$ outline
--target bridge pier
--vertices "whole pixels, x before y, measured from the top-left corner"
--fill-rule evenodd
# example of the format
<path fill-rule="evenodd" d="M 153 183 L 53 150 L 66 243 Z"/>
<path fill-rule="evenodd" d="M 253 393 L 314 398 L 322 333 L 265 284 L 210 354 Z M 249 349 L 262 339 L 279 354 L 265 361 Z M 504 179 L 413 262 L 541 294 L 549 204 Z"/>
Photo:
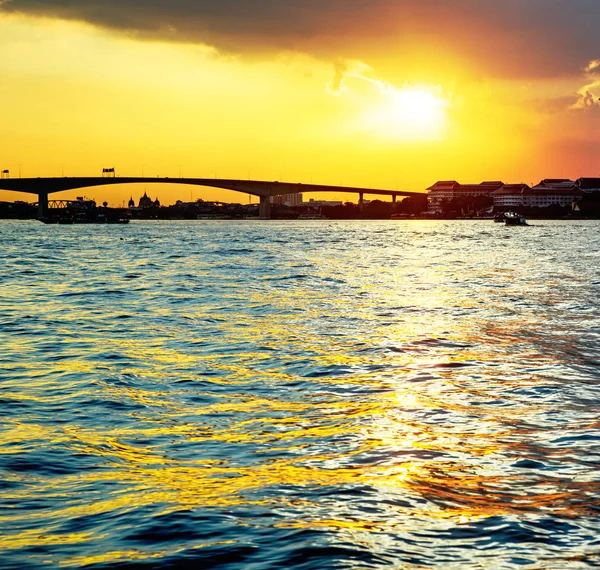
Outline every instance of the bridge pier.
<path fill-rule="evenodd" d="M 38 195 L 38 219 L 42 219 L 47 217 L 48 213 L 48 192 L 40 192 Z"/>
<path fill-rule="evenodd" d="M 270 219 L 271 215 L 271 204 L 269 196 L 260 196 L 260 201 L 259 214 L 260 218 L 265 219 Z"/>
<path fill-rule="evenodd" d="M 359 211 L 361 211 L 362 212 L 364 208 L 364 195 L 363 193 L 359 193 L 359 201 L 358 205 Z"/>
<path fill-rule="evenodd" d="M 393 194 L 392 198 L 392 202 L 395 204 L 397 201 L 397 195 L 395 194 Z"/>

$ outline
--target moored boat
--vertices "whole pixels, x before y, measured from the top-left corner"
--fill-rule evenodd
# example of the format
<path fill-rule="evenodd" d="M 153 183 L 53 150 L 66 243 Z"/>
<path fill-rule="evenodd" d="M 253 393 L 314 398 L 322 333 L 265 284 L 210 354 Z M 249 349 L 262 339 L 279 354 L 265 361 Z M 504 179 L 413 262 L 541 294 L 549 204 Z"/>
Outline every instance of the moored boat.
<path fill-rule="evenodd" d="M 297 219 L 300 220 L 327 220 L 326 216 L 320 214 L 304 213 L 299 215 Z"/>

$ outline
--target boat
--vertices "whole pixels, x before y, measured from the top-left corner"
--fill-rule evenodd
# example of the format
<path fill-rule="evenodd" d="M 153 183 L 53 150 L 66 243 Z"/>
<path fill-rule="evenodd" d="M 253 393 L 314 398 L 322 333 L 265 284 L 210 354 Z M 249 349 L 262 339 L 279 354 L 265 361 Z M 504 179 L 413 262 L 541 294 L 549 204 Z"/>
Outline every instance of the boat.
<path fill-rule="evenodd" d="M 70 225 L 75 224 L 127 224 L 131 221 L 127 215 L 120 214 L 112 215 L 108 217 L 103 214 L 98 215 L 94 218 L 84 213 L 76 213 L 75 215 L 71 215 L 66 211 L 46 217 L 39 218 L 40 221 L 46 224 L 66 224 Z"/>
<path fill-rule="evenodd" d="M 510 226 L 518 225 L 519 226 L 524 226 L 528 225 L 526 219 L 518 213 L 514 212 L 506 212 L 504 215 L 504 219 L 505 225 Z"/>
<path fill-rule="evenodd" d="M 297 219 L 300 220 L 326 220 L 327 218 L 326 216 L 319 214 L 304 213 L 299 215 Z"/>
<path fill-rule="evenodd" d="M 107 225 L 108 224 L 129 224 L 131 220 L 127 217 L 118 217 L 120 218 L 106 220 Z"/>

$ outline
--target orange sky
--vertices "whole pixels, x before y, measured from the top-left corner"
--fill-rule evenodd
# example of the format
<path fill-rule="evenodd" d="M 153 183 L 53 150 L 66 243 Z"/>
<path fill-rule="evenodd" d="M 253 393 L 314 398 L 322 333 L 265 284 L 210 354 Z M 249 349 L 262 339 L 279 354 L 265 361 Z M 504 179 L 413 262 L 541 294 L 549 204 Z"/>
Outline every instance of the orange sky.
<path fill-rule="evenodd" d="M 291 2 L 284 8 L 265 0 L 255 19 L 242 26 L 238 20 L 255 12 L 212 12 L 203 5 L 177 0 L 172 9 L 148 0 L 146 7 L 120 15 L 127 24 L 123 30 L 109 18 L 95 20 L 92 0 L 80 2 L 91 11 L 74 13 L 65 8 L 41 9 L 46 3 L 17 0 L 0 5 L 0 106 L 1 110 L 0 167 L 22 177 L 100 175 L 102 167 L 115 167 L 119 175 L 218 177 L 310 182 L 421 191 L 440 178 L 473 183 L 488 179 L 533 183 L 545 177 L 600 176 L 600 142 L 598 53 L 584 35 L 596 33 L 581 22 L 595 23 L 599 9 L 586 0 L 569 0 L 570 12 L 561 13 L 562 0 L 533 1 L 519 13 L 492 12 L 492 2 L 460 0 L 454 12 L 438 0 L 420 2 L 374 0 L 369 4 L 360 0 Z M 163 186 L 145 188 L 164 204 L 191 197 L 247 203 L 247 196 L 221 190 Z M 61 197 L 87 196 L 116 205 L 143 193 L 144 186 L 120 186 L 63 193 Z M 544 40 L 548 34 L 566 32 L 571 25 L 581 37 L 568 44 Z M 0 192 L 0 200 L 31 199 L 28 195 Z M 99 2 L 111 16 L 117 4 Z M 249 3 L 239 0 L 237 6 L 247 10 Z M 546 12 L 529 13 L 537 5 Z"/>

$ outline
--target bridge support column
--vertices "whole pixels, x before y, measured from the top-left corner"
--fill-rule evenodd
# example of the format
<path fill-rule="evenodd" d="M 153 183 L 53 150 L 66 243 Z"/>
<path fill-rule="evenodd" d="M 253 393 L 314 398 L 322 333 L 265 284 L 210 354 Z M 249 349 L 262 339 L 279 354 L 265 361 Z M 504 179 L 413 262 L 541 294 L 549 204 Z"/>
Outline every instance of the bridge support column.
<path fill-rule="evenodd" d="M 397 196 L 395 193 L 392 197 L 392 202 L 395 204 L 397 201 Z"/>
<path fill-rule="evenodd" d="M 358 202 L 359 211 L 361 211 L 362 212 L 364 208 L 364 195 L 363 193 L 359 193 L 359 204 Z"/>
<path fill-rule="evenodd" d="M 42 219 L 47 217 L 48 213 L 48 192 L 40 192 L 38 195 L 38 219 Z"/>
<path fill-rule="evenodd" d="M 271 204 L 269 196 L 261 196 L 260 199 L 259 216 L 264 219 L 270 219 L 271 215 Z"/>

